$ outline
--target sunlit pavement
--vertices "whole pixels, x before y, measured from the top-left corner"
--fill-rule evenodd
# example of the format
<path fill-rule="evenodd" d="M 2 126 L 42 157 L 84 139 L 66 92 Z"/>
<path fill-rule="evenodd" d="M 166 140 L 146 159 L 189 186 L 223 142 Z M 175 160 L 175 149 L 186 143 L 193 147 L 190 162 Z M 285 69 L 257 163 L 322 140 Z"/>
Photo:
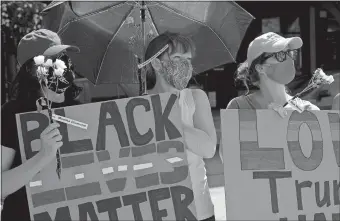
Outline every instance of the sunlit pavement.
<path fill-rule="evenodd" d="M 214 205 L 215 215 L 215 219 L 218 221 L 226 220 L 226 213 L 225 200 L 225 196 L 224 187 L 217 187 L 213 188 L 210 188 L 211 197 Z"/>

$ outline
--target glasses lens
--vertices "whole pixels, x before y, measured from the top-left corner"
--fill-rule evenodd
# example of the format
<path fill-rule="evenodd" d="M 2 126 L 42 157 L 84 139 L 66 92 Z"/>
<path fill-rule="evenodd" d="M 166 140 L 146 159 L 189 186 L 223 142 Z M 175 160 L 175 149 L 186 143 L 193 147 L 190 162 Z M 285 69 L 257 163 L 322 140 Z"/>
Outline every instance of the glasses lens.
<path fill-rule="evenodd" d="M 282 62 L 286 60 L 286 53 L 282 51 L 275 53 L 275 57 L 277 61 Z"/>
<path fill-rule="evenodd" d="M 289 56 L 294 60 L 296 60 L 298 54 L 298 50 L 292 50 L 290 51 L 289 52 Z"/>

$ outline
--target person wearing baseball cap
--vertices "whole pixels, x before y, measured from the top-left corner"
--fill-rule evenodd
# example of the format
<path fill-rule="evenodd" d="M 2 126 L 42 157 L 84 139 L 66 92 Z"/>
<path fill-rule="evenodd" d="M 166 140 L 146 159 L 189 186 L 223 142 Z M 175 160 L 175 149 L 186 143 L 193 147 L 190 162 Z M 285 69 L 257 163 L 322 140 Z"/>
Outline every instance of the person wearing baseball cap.
<path fill-rule="evenodd" d="M 247 89 L 246 94 L 235 98 L 230 101 L 226 109 L 268 109 L 283 110 L 283 107 L 287 109 L 297 109 L 290 104 L 286 106 L 284 105 L 293 98 L 287 91 L 286 85 L 294 80 L 296 71 L 294 63 L 298 50 L 302 47 L 303 43 L 302 39 L 298 37 L 285 38 L 273 32 L 268 32 L 257 37 L 249 44 L 247 52 L 247 58 L 245 62 L 239 65 L 236 74 L 236 81 L 242 81 Z M 294 100 L 296 104 L 298 104 L 300 109 L 305 110 L 319 110 L 319 108 L 307 101 L 296 98 Z M 258 88 L 258 90 L 253 93 L 249 94 L 249 84 Z M 220 157 L 222 158 L 223 147 L 220 147 Z"/>
<path fill-rule="evenodd" d="M 32 150 L 40 149 L 37 153 L 25 162 L 23 164 L 21 159 L 15 115 L 21 113 L 35 111 L 45 103 L 49 101 L 53 101 L 52 108 L 55 108 L 79 104 L 72 96 L 67 96 L 66 92 L 75 86 L 73 82 L 75 77 L 72 62 L 65 52 L 79 52 L 79 48 L 75 46 L 67 45 L 62 44 L 60 38 L 56 33 L 46 29 L 40 29 L 27 34 L 22 38 L 17 47 L 17 59 L 20 66 L 20 69 L 12 85 L 11 94 L 11 100 L 4 104 L 1 108 L 1 139 L 2 165 L 2 195 L 1 204 L 3 203 L 1 214 L 1 221 L 15 221 L 13 220 L 27 221 L 31 220 L 29 210 L 25 187 L 40 170 L 51 162 L 56 157 L 56 152 L 62 145 L 62 138 L 58 129 L 59 123 L 51 123 L 40 135 L 40 143 L 39 147 L 33 147 L 37 143 L 32 143 Z M 45 70 L 46 78 L 41 78 L 41 70 Z M 58 78 L 55 77 L 54 73 L 58 73 Z"/>
<path fill-rule="evenodd" d="M 273 104 L 284 106 L 292 97 L 287 92 L 286 85 L 294 80 L 296 72 L 294 63 L 299 49 L 302 47 L 303 43 L 302 39 L 298 37 L 285 38 L 273 32 L 268 32 L 256 38 L 249 44 L 246 61 L 240 65 L 237 71 L 237 75 L 236 80 L 241 80 L 247 88 L 247 93 L 243 96 L 238 97 L 231 100 L 227 108 L 236 109 L 266 109 Z M 309 102 L 299 100 L 299 104 L 308 109 L 320 109 Z M 248 83 L 260 89 L 249 95 L 249 88 Z M 293 108 L 288 105 L 287 108 Z"/>

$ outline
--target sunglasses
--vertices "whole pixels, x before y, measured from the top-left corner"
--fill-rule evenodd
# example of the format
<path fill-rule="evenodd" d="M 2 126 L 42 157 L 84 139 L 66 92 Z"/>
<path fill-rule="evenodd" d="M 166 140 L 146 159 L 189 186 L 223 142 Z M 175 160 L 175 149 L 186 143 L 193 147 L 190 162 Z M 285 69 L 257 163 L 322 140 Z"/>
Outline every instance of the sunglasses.
<path fill-rule="evenodd" d="M 279 62 L 284 62 L 287 58 L 288 55 L 292 60 L 296 60 L 297 54 L 298 54 L 298 50 L 288 50 L 286 51 L 282 51 L 274 53 L 272 53 L 263 57 L 263 61 L 264 61 L 272 57 L 273 57 Z"/>

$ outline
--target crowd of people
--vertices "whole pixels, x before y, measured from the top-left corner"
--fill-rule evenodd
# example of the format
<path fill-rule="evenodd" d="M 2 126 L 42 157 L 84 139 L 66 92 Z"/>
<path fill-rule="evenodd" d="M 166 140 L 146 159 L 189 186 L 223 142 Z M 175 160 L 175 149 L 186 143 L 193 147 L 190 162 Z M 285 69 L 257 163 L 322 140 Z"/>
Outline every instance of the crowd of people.
<path fill-rule="evenodd" d="M 29 221 L 30 217 L 26 192 L 24 187 L 36 174 L 53 160 L 59 148 L 63 145 L 58 123 L 52 123 L 40 134 L 41 149 L 34 157 L 23 163 L 21 159 L 16 123 L 15 114 L 49 108 L 62 107 L 79 104 L 74 98 L 78 95 L 70 92 L 74 90 L 74 75 L 72 62 L 67 54 L 79 51 L 77 46 L 63 45 L 57 34 L 44 28 L 27 34 L 18 45 L 17 59 L 21 66 L 18 74 L 13 84 L 13 99 L 2 106 L 1 114 L 2 188 L 2 208 L 1 217 L 3 221 L 10 221 L 14 220 Z M 191 60 L 195 55 L 195 46 L 190 39 L 175 33 L 166 32 L 154 38 L 148 46 L 145 55 L 145 61 L 141 68 L 145 68 L 147 73 L 146 82 L 148 94 L 157 94 L 167 92 L 174 92 L 179 94 L 179 103 L 182 115 L 183 130 L 195 204 L 197 213 L 197 220 L 215 221 L 214 212 L 214 207 L 210 196 L 205 167 L 203 159 L 213 157 L 216 150 L 217 138 L 210 106 L 208 98 L 205 92 L 199 89 L 187 89 L 187 85 L 192 76 L 192 67 Z M 236 79 L 243 81 L 245 85 L 251 84 L 257 86 L 259 90 L 251 94 L 246 94 L 235 98 L 228 104 L 227 109 L 268 109 L 273 103 L 287 109 L 295 109 L 289 101 L 294 97 L 288 93 L 286 87 L 295 77 L 294 59 L 297 51 L 302 47 L 303 43 L 300 37 L 286 38 L 274 33 L 265 33 L 252 41 L 248 47 L 247 60 L 238 67 Z M 55 64 L 59 59 L 66 65 L 63 71 L 64 78 L 59 78 L 53 82 L 53 74 L 55 70 L 52 66 L 46 70 L 47 80 L 41 80 L 38 57 L 49 58 Z M 319 108 L 311 103 L 297 98 L 293 98 L 302 110 L 319 110 Z M 334 99 L 333 109 L 339 110 L 340 96 L 339 93 Z M 223 146 L 220 149 L 222 157 Z"/>

